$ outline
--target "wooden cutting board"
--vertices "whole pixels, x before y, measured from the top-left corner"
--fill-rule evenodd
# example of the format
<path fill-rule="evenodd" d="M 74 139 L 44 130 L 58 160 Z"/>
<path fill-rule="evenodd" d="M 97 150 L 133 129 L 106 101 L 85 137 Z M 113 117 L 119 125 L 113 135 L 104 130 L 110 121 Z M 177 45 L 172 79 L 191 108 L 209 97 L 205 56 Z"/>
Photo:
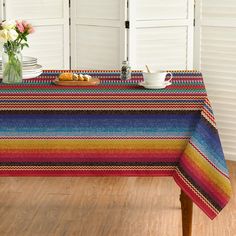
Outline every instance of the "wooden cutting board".
<path fill-rule="evenodd" d="M 101 81 L 97 78 L 92 78 L 88 81 L 61 81 L 57 78 L 52 82 L 56 85 L 65 86 L 91 86 L 98 85 L 100 82 Z"/>

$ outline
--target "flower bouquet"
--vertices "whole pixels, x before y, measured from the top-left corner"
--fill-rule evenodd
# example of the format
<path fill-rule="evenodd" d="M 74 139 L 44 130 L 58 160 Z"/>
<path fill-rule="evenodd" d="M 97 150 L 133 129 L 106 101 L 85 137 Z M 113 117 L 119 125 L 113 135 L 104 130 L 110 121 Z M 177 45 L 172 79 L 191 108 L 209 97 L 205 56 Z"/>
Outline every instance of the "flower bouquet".
<path fill-rule="evenodd" d="M 24 47 L 29 47 L 27 40 L 28 35 L 34 32 L 32 25 L 25 21 L 13 20 L 7 20 L 0 23 L 0 40 L 3 44 L 2 66 L 3 74 L 3 83 L 18 83 L 22 82 L 22 57 L 21 52 Z"/>

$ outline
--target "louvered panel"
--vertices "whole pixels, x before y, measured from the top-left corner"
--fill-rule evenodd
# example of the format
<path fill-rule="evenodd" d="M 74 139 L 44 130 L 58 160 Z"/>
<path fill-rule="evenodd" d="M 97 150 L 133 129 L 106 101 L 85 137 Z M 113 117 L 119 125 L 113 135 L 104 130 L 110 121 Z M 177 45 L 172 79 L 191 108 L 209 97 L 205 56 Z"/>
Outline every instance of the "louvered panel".
<path fill-rule="evenodd" d="M 235 160 L 235 152 L 230 152 L 226 150 L 224 151 L 225 157 L 229 160 Z"/>
<path fill-rule="evenodd" d="M 87 69 L 109 69 L 114 68 L 119 69 L 120 65 L 120 32 L 119 28 L 91 26 L 79 26 L 79 24 L 76 28 L 77 36 L 76 34 L 77 42 L 75 48 L 77 55 L 76 61 L 78 62 L 78 68 Z M 94 51 L 91 53 L 91 49 Z"/>
<path fill-rule="evenodd" d="M 225 145 L 226 145 L 232 149 L 234 149 L 235 151 L 236 147 L 234 144 L 233 138 L 234 139 L 235 139 L 235 135 L 231 136 L 227 134 L 227 136 L 231 138 L 232 139 L 227 139 L 225 134 L 222 133 L 222 140 L 224 140 Z"/>
<path fill-rule="evenodd" d="M 48 19 L 63 18 L 64 11 L 63 7 L 64 3 L 63 4 L 64 0 L 47 0 L 49 1 L 41 0 L 11 0 L 6 0 L 6 4 L 12 14 L 14 14 L 14 19 L 23 19 L 21 18 L 28 19 Z"/>
<path fill-rule="evenodd" d="M 216 118 L 217 122 L 219 120 L 218 117 L 218 115 L 221 116 L 225 117 L 223 118 L 224 122 L 227 122 L 228 120 L 232 121 L 230 120 L 235 119 L 235 117 L 233 113 L 232 114 L 232 110 L 231 108 L 227 108 L 223 106 L 219 107 L 218 107 L 214 104 L 213 103 L 214 109 L 214 113 L 215 113 L 217 117 Z M 227 120 L 226 118 L 227 116 Z M 234 128 L 233 126 L 232 128 Z"/>
<path fill-rule="evenodd" d="M 202 20 L 202 25 L 198 25 L 201 28 L 199 38 L 200 36 L 200 68 L 203 73 L 209 97 L 212 103 L 218 127 L 226 158 L 229 159 L 236 160 L 236 65 L 236 22 L 233 26 L 234 21 L 229 19 L 236 18 L 236 1 L 232 0 L 221 1 L 217 0 L 202 0 L 202 5 L 200 17 Z"/>
<path fill-rule="evenodd" d="M 224 140 L 231 140 L 231 142 L 233 142 L 235 141 L 231 139 L 231 138 L 235 139 L 236 137 L 235 131 L 231 128 L 230 129 L 228 128 L 224 128 L 220 123 L 216 125 L 220 128 L 218 129 L 221 129 L 220 133 L 221 133 L 223 141 Z M 219 122 L 218 120 L 217 122 Z"/>
<path fill-rule="evenodd" d="M 234 96 L 235 98 L 234 94 L 234 90 L 232 96 L 231 97 L 229 93 L 227 92 L 236 88 L 233 86 L 232 85 L 232 81 L 227 81 L 224 83 L 221 81 L 217 81 L 215 78 L 214 82 L 210 83 L 209 82 L 207 83 L 206 84 L 208 88 L 208 91 L 212 91 L 214 94 L 215 92 L 219 87 L 223 87 L 224 89 L 227 93 L 227 98 L 230 99 L 235 99 Z M 215 94 L 218 98 L 222 99 L 222 96 L 218 94 Z M 209 89 L 210 88 L 212 89 Z"/>
<path fill-rule="evenodd" d="M 221 139 L 222 143 L 222 144 L 226 150 L 226 152 L 231 153 L 231 156 L 234 152 L 235 154 L 236 148 L 234 145 L 234 142 L 228 141 L 223 139 L 223 138 Z M 232 137 L 232 138 L 236 138 L 234 137 L 236 136 Z"/>
<path fill-rule="evenodd" d="M 227 145 L 227 142 L 222 141 L 222 142 L 225 147 L 226 149 L 227 147 L 227 152 L 231 153 L 231 154 L 235 153 L 236 149 L 236 148 L 233 147 L 231 142 L 230 144 L 229 142 L 229 145 Z"/>
<path fill-rule="evenodd" d="M 202 2 L 202 13 L 203 17 L 212 18 L 210 17 L 224 18 L 222 19 L 229 18 L 235 18 L 236 20 L 236 5 L 235 0 L 205 0 L 203 1 Z"/>
<path fill-rule="evenodd" d="M 210 86 L 218 86 L 223 84 L 224 85 L 230 85 L 232 88 L 232 85 L 235 79 L 235 74 L 231 72 L 227 71 L 225 72 L 214 70 L 208 70 L 204 69 L 204 73 L 205 73 L 210 77 L 212 78 L 212 81 L 209 81 L 205 82 L 212 85 Z M 224 77 L 224 80 L 222 80 L 222 77 Z"/>
<path fill-rule="evenodd" d="M 236 121 L 236 120 L 232 119 L 234 118 L 234 116 L 229 114 L 228 116 L 230 119 L 230 121 L 225 121 L 224 118 L 224 113 L 222 113 L 218 112 L 218 114 L 217 119 L 220 120 L 221 120 L 226 123 L 229 124 L 233 123 L 233 125 Z"/>
<path fill-rule="evenodd" d="M 220 121 L 221 121 L 220 127 L 221 129 L 230 130 L 228 129 L 232 130 L 232 126 L 236 126 L 236 121 L 235 123 L 231 122 L 226 122 L 222 120 L 218 119 Z M 235 133 L 232 135 L 236 137 L 236 133 Z"/>
<path fill-rule="evenodd" d="M 158 0 L 136 0 L 137 6 L 136 15 L 137 13 L 137 20 L 151 20 L 172 19 L 186 19 L 188 15 L 188 0 L 177 0 L 179 1 L 173 0 L 164 0 L 166 1 Z"/>
<path fill-rule="evenodd" d="M 211 66 L 214 66 L 219 65 L 219 55 L 218 57 L 216 56 L 211 56 L 211 53 L 208 54 L 210 55 L 202 59 L 202 65 L 210 66 L 209 67 L 210 70 Z M 226 58 L 226 56 L 224 57 L 220 57 L 220 62 L 226 66 L 222 67 L 221 65 L 221 68 L 225 68 L 230 69 L 233 65 L 234 64 L 236 63 L 236 58 L 230 58 L 230 56 Z M 206 51 L 205 53 L 207 54 Z M 211 61 L 210 63 L 208 62 Z"/>
<path fill-rule="evenodd" d="M 38 62 L 46 69 L 69 69 L 69 5 L 68 1 L 64 0 L 47 0 L 49 1 L 41 0 L 7 0 L 5 9 L 6 9 L 6 19 L 24 19 L 30 22 L 34 26 L 36 30 L 34 34 L 29 37 L 29 42 L 30 48 L 23 51 L 23 55 L 32 56 L 38 58 Z"/>
<path fill-rule="evenodd" d="M 94 0 L 90 1 L 86 0 L 77 0 L 77 4 L 75 5 L 76 9 L 76 15 L 81 18 L 87 18 L 106 19 L 119 20 L 120 18 L 120 0 Z"/>
<path fill-rule="evenodd" d="M 222 144 L 226 146 L 227 148 L 226 155 L 227 155 L 231 154 L 233 157 L 233 153 L 235 153 L 236 149 L 235 148 L 231 148 L 232 146 L 232 144 L 228 145 L 230 146 L 228 148 L 224 142 L 223 140 L 222 143 Z"/>
<path fill-rule="evenodd" d="M 209 84 L 206 84 L 208 93 L 213 99 L 214 102 L 217 103 L 215 102 L 221 103 L 225 103 L 225 100 L 228 103 L 235 104 L 236 107 L 236 103 L 235 103 L 236 99 L 235 91 L 233 91 L 234 86 L 229 89 L 223 89 L 225 88 L 219 89 L 217 89 L 217 93 L 216 94 L 216 89 L 212 88 Z M 223 85 L 222 86 L 223 88 Z"/>
<path fill-rule="evenodd" d="M 29 39 L 29 42 L 30 48 L 25 48 L 24 51 L 24 55 L 30 55 L 34 56 L 38 58 L 38 63 L 42 65 L 45 69 L 49 69 L 64 68 L 64 63 L 65 65 L 64 58 L 67 58 L 64 54 L 64 43 L 62 39 L 64 34 L 63 29 L 63 27 L 59 25 L 60 26 L 55 26 L 39 27 L 41 26 L 35 27 L 37 33 L 33 34 Z M 60 39 L 62 40 L 57 40 Z"/>
<path fill-rule="evenodd" d="M 187 31 L 185 27 L 161 27 L 157 28 L 138 28 L 136 31 L 136 64 L 137 68 L 143 68 L 146 63 L 153 69 L 171 69 L 175 70 L 180 69 L 186 69 L 187 65 L 187 60 L 186 56 L 187 52 Z"/>
<path fill-rule="evenodd" d="M 71 49 L 72 69 L 115 69 L 120 69 L 122 61 L 126 59 L 126 34 L 125 30 L 126 4 L 127 4 L 126 0 L 71 0 Z"/>
<path fill-rule="evenodd" d="M 166 70 L 170 69 L 175 70 L 184 70 L 193 68 L 192 54 L 193 52 L 193 18 L 194 0 L 165 0 L 167 1 L 159 0 L 129 0 L 130 5 L 129 10 L 130 22 L 131 28 L 129 32 L 129 58 L 133 69 L 145 70 L 145 65 L 148 64 L 153 71 L 158 70 Z"/>
<path fill-rule="evenodd" d="M 214 107 L 218 106 L 219 107 L 224 107 L 225 111 L 227 109 L 231 111 L 232 112 L 236 112 L 236 107 L 234 101 L 231 101 L 227 99 L 222 98 L 223 101 L 223 99 L 226 101 L 220 102 L 216 100 L 215 99 L 213 95 L 212 97 L 210 93 L 209 96 L 213 102 L 212 103 Z"/>

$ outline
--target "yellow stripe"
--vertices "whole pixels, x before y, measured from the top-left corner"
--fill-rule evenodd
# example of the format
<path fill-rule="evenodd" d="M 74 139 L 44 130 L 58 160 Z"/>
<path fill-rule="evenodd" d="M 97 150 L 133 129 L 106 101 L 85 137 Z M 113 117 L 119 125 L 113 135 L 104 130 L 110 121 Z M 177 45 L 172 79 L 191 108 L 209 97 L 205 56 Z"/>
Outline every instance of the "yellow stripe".
<path fill-rule="evenodd" d="M 25 150 L 23 149 L 59 149 L 64 150 L 83 149 L 87 148 L 92 149 L 134 149 L 138 150 L 145 149 L 173 149 L 182 150 L 186 147 L 188 140 L 182 139 L 178 140 L 174 140 L 160 139 L 161 140 L 153 139 L 137 139 L 139 140 L 133 139 L 116 139 L 112 140 L 108 139 L 89 139 L 85 140 L 83 139 L 79 140 L 61 139 L 48 140 L 38 139 L 40 140 L 22 139 L 19 140 L 15 139 L 8 139 L 6 140 L 0 140 L 0 149 L 6 149 L 10 150 L 19 149 Z"/>
<path fill-rule="evenodd" d="M 204 175 L 208 177 L 211 182 L 212 182 L 228 196 L 230 197 L 232 195 L 232 191 L 230 182 L 228 178 L 227 178 L 218 171 L 194 148 L 190 145 L 188 145 L 185 151 L 185 152 L 191 160 L 204 174 Z"/>

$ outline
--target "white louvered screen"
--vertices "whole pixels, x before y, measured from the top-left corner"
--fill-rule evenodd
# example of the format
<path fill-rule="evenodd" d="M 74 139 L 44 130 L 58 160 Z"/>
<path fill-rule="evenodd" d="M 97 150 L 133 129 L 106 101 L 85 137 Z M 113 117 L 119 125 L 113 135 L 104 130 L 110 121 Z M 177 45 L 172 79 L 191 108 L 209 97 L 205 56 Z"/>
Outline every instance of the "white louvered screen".
<path fill-rule="evenodd" d="M 36 30 L 34 34 L 29 37 L 29 41 L 30 49 L 24 49 L 23 54 L 24 55 L 37 57 L 39 63 L 43 65 L 44 68 L 51 69 L 59 69 L 57 68 L 65 69 L 69 69 L 69 4 L 68 0 L 9 0 L 5 0 L 5 14 L 6 19 L 24 19 L 28 21 L 34 25 Z"/>
<path fill-rule="evenodd" d="M 121 63 L 125 58 L 126 51 L 125 29 L 124 25 L 126 14 L 126 0 L 71 0 L 71 45 L 72 69 L 118 69 L 121 67 Z"/>
<path fill-rule="evenodd" d="M 197 9 L 196 42 L 196 65 L 203 73 L 208 93 L 212 103 L 218 126 L 226 158 L 236 161 L 236 0 L 202 0 L 198 2 Z"/>
<path fill-rule="evenodd" d="M 129 59 L 133 69 L 144 69 L 146 63 L 148 64 L 152 70 L 163 69 L 181 70 L 192 69 L 193 63 L 193 20 L 194 0 L 146 0 L 130 0 L 129 14 L 131 29 L 130 27 L 129 40 Z"/>

